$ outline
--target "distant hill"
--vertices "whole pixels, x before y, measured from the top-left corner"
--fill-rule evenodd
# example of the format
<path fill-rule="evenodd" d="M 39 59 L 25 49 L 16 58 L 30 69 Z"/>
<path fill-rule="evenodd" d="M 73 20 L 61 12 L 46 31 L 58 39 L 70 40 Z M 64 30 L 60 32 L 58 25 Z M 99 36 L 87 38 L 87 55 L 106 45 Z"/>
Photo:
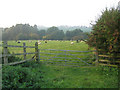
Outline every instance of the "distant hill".
<path fill-rule="evenodd" d="M 60 29 L 58 30 L 63 30 L 64 32 L 69 31 L 75 30 L 76 29 L 80 29 L 84 32 L 91 32 L 92 28 L 93 27 L 80 26 L 72 26 L 63 25 L 59 26 L 56 26 Z M 37 27 L 40 31 L 41 29 L 48 30 L 46 29 L 50 27 L 43 26 L 39 26 Z"/>

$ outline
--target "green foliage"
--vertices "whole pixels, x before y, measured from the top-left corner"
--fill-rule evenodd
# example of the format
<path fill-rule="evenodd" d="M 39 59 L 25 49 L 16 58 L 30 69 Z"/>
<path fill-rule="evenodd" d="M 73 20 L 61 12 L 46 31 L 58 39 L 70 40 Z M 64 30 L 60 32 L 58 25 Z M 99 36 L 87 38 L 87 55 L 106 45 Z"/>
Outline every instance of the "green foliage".
<path fill-rule="evenodd" d="M 93 25 L 93 30 L 89 36 L 88 44 L 93 47 L 96 47 L 97 49 L 101 49 L 102 54 L 109 54 L 115 56 L 119 56 L 118 54 L 120 51 L 120 47 L 119 42 L 120 44 L 119 40 L 120 42 L 120 22 L 119 24 L 120 18 L 120 12 L 119 14 L 118 9 L 112 8 L 108 10 L 107 8 L 106 10 L 102 12 L 102 14 L 98 20 L 97 20 L 95 25 Z"/>
<path fill-rule="evenodd" d="M 30 68 L 32 67 L 27 68 L 29 67 L 14 66 L 7 66 L 5 67 L 4 65 L 2 72 L 3 70 L 3 75 L 2 80 L 3 80 L 2 84 L 3 83 L 2 87 L 5 88 L 39 88 L 41 87 L 40 83 L 41 81 L 42 75 L 40 70 L 38 71 L 34 69 Z"/>
<path fill-rule="evenodd" d="M 110 76 L 114 76 L 118 77 L 118 68 L 109 67 L 105 66 L 100 66 L 96 68 L 96 71 L 100 73 L 101 75 Z M 108 76 L 108 78 L 109 78 L 109 77 Z"/>
<path fill-rule="evenodd" d="M 82 33 L 84 32 L 80 29 L 76 29 L 72 31 L 67 31 L 66 34 L 66 39 L 68 40 L 72 40 L 70 39 L 75 40 L 87 39 L 88 38 L 86 33 Z"/>

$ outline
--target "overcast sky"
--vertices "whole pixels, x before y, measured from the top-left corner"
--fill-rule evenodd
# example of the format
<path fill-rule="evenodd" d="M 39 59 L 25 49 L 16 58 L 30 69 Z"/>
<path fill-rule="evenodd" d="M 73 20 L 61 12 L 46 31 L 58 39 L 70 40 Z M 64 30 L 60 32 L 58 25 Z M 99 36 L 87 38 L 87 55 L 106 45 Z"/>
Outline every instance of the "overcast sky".
<path fill-rule="evenodd" d="M 90 26 L 90 23 L 95 21 L 99 16 L 100 14 L 101 16 L 101 11 L 103 11 L 106 7 L 110 8 L 111 7 L 115 7 L 119 4 L 118 3 L 120 0 L 0 0 L 0 12 L 1 10 L 0 17 L 0 27 L 11 27 L 12 25 L 21 24 L 19 23 L 26 24 L 24 23 L 32 25 L 37 24 L 35 25 L 52 26 L 66 25 L 73 26 L 82 26 L 80 25 Z"/>

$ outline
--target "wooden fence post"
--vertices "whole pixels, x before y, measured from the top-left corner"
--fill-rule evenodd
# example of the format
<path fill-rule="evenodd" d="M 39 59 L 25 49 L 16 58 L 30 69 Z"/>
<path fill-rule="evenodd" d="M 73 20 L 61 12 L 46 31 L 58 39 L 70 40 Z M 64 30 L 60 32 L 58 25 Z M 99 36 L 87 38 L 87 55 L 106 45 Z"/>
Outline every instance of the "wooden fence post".
<path fill-rule="evenodd" d="M 95 48 L 96 52 L 96 66 L 100 65 L 99 64 L 98 53 L 98 49 Z"/>
<path fill-rule="evenodd" d="M 4 59 L 4 64 L 8 64 L 8 55 L 7 57 L 8 52 L 7 45 L 7 41 L 4 41 L 4 56 L 5 54 Z"/>
<path fill-rule="evenodd" d="M 23 42 L 23 47 L 24 59 L 26 59 L 26 53 L 25 55 L 26 51 L 26 46 L 25 48 L 26 44 L 24 43 Z"/>
<path fill-rule="evenodd" d="M 36 55 L 36 61 L 39 62 L 39 51 L 38 46 L 38 42 L 36 42 L 35 45 L 35 52 L 38 52 L 34 55 Z"/>

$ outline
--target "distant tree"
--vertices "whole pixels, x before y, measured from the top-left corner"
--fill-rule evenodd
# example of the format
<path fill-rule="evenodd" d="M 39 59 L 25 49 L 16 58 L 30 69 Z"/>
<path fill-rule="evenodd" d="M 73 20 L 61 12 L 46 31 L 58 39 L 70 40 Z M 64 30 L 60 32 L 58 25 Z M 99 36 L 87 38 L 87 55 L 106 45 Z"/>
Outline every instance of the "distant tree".
<path fill-rule="evenodd" d="M 67 31 L 66 34 L 66 38 L 67 40 L 71 40 L 72 36 L 72 35 L 71 31 Z"/>
<path fill-rule="evenodd" d="M 70 39 L 74 40 L 76 40 L 80 39 L 78 40 L 85 39 L 86 38 L 85 33 L 80 29 L 76 29 L 72 31 L 67 31 L 66 33 L 66 37 L 64 37 L 68 40 L 72 40 Z"/>
<path fill-rule="evenodd" d="M 57 27 L 53 26 L 53 27 L 48 28 L 46 32 L 46 39 L 53 40 L 63 40 L 64 36 L 64 34 L 63 30 L 59 30 Z"/>
<path fill-rule="evenodd" d="M 63 30 L 59 30 L 58 27 L 53 26 L 48 28 L 47 30 L 41 29 L 43 30 L 38 30 L 37 25 L 31 26 L 28 24 L 16 24 L 16 25 L 9 28 L 5 28 L 2 34 L 3 40 L 20 40 L 18 39 L 23 40 L 37 39 L 35 40 L 39 39 L 42 39 L 46 40 L 44 39 L 53 40 L 64 40 L 62 39 L 69 40 L 77 38 L 80 39 L 86 38 L 86 37 L 82 30 L 80 29 L 76 29 L 72 31 L 67 31 L 65 34 Z"/>
<path fill-rule="evenodd" d="M 43 30 L 38 31 L 38 34 L 41 40 L 42 39 L 44 38 L 42 37 L 46 35 L 46 30 L 42 29 Z"/>
<path fill-rule="evenodd" d="M 46 34 L 50 34 L 54 32 L 59 30 L 57 27 L 53 26 L 49 28 L 48 28 L 46 32 Z"/>

